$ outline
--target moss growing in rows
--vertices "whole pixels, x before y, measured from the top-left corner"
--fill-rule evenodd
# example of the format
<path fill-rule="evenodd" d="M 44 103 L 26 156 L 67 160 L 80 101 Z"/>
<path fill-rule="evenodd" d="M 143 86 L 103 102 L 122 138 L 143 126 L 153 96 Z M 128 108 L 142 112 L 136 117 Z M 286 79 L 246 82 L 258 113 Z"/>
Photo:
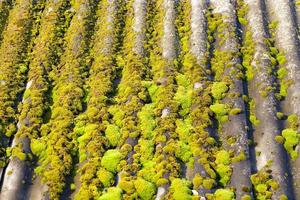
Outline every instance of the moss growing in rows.
<path fill-rule="evenodd" d="M 258 117 L 256 117 L 254 111 L 255 109 L 255 103 L 253 99 L 249 102 L 250 112 L 250 121 L 254 126 L 258 126 L 260 124 L 260 120 L 256 118 Z"/>
<path fill-rule="evenodd" d="M 251 175 L 251 181 L 254 186 L 255 191 L 256 193 L 257 199 L 271 199 L 272 195 L 272 191 L 274 191 L 278 189 L 278 183 L 272 179 L 268 169 L 268 164 L 267 166 L 261 169 L 258 173 Z"/>
<path fill-rule="evenodd" d="M 44 152 L 46 148 L 46 145 L 40 141 L 36 139 L 31 139 L 30 147 L 33 154 L 40 157 Z"/>
<path fill-rule="evenodd" d="M 154 150 L 154 142 L 152 140 L 148 140 L 140 139 L 139 142 L 139 152 L 141 155 L 140 160 L 142 164 L 143 164 L 152 159 Z"/>
<path fill-rule="evenodd" d="M 178 75 L 177 75 L 176 79 L 179 86 L 175 95 L 174 99 L 178 102 L 181 107 L 180 114 L 182 116 L 184 116 L 189 113 L 190 108 L 192 103 L 192 99 L 193 91 L 192 86 L 191 86 L 189 81 L 186 77 L 185 75 L 180 74 Z"/>
<path fill-rule="evenodd" d="M 140 126 L 143 136 L 147 139 L 151 139 L 153 136 L 153 130 L 154 130 L 156 126 L 155 115 L 153 111 L 153 107 L 155 107 L 151 104 L 146 104 L 138 114 L 138 118 L 140 122 Z"/>
<path fill-rule="evenodd" d="M 192 128 L 193 128 L 191 123 L 192 123 L 190 119 L 188 118 L 184 120 L 177 119 L 179 120 L 176 120 L 176 124 L 177 128 L 176 127 L 176 132 L 178 135 L 181 141 L 187 142 L 189 137 L 191 133 L 190 132 Z"/>
<path fill-rule="evenodd" d="M 106 169 L 111 172 L 116 172 L 117 167 L 120 161 L 121 161 L 122 155 L 118 150 L 110 150 L 106 151 L 101 161 L 101 165 Z"/>
<path fill-rule="evenodd" d="M 216 104 L 211 105 L 210 107 L 211 111 L 213 111 L 215 113 L 216 117 L 220 122 L 224 122 L 228 121 L 228 115 L 227 115 L 229 111 L 229 110 L 226 104 L 214 103 Z"/>
<path fill-rule="evenodd" d="M 289 127 L 295 129 L 299 128 L 298 127 L 298 116 L 296 114 L 293 114 L 289 115 L 287 120 L 288 124 Z"/>
<path fill-rule="evenodd" d="M 189 181 L 182 179 L 177 178 L 173 179 L 171 183 L 170 190 L 174 199 L 175 200 L 191 200 L 192 198 L 192 193 L 190 187 L 191 187 L 191 183 Z"/>
<path fill-rule="evenodd" d="M 108 192 L 105 192 L 102 196 L 97 199 L 99 200 L 121 200 L 122 198 L 122 190 L 120 188 L 116 187 L 110 187 L 112 188 L 108 188 L 107 191 Z"/>
<path fill-rule="evenodd" d="M 114 177 L 113 173 L 110 172 L 102 168 L 97 172 L 97 176 L 103 185 L 105 187 L 109 187 L 114 181 Z"/>
<path fill-rule="evenodd" d="M 177 143 L 177 147 L 175 153 L 176 157 L 177 157 L 182 160 L 182 161 L 186 163 L 187 162 L 189 161 L 193 154 L 192 155 L 191 149 L 189 145 L 182 141 L 180 141 Z"/>
<path fill-rule="evenodd" d="M 154 184 L 145 180 L 141 178 L 138 178 L 135 182 L 134 180 L 134 185 L 139 196 L 142 200 L 149 200 L 153 199 L 153 197 L 156 193 L 156 188 Z"/>
<path fill-rule="evenodd" d="M 214 194 L 215 199 L 218 200 L 234 200 L 235 198 L 234 192 L 228 189 L 218 189 Z"/>
<path fill-rule="evenodd" d="M 21 147 L 17 146 L 19 147 L 16 147 L 12 148 L 12 152 L 11 153 L 13 157 L 17 157 L 19 159 L 23 161 L 26 159 L 26 154 L 22 151 Z"/>
<path fill-rule="evenodd" d="M 214 82 L 212 88 L 211 93 L 212 91 L 212 97 L 213 95 L 214 99 L 219 100 L 223 99 L 225 95 L 225 94 L 228 90 L 228 88 L 225 82 Z"/>
<path fill-rule="evenodd" d="M 293 161 L 294 160 L 298 157 L 298 152 L 295 150 L 293 149 L 298 145 L 299 141 L 299 134 L 294 130 L 290 128 L 286 129 L 285 128 L 282 132 L 282 135 L 285 140 L 284 142 L 284 146 L 287 151 L 290 155 Z"/>
<path fill-rule="evenodd" d="M 220 177 L 220 181 L 221 185 L 226 186 L 228 182 L 229 182 L 231 177 L 232 171 L 231 167 L 229 166 L 231 162 L 231 160 L 229 152 L 225 151 L 226 150 L 222 150 L 218 152 L 217 151 L 216 158 L 215 162 L 217 165 L 215 169 L 218 174 Z"/>
<path fill-rule="evenodd" d="M 121 137 L 121 134 L 118 126 L 110 124 L 110 125 L 107 126 L 105 133 L 105 135 L 108 139 L 111 145 L 111 146 L 115 147 L 118 143 Z"/>
<path fill-rule="evenodd" d="M 215 163 L 220 164 L 229 165 L 231 161 L 230 160 L 230 156 L 229 152 L 225 151 L 226 150 L 222 150 L 218 152 L 217 151 Z"/>
<path fill-rule="evenodd" d="M 229 114 L 232 115 L 236 115 L 241 113 L 243 111 L 239 108 L 234 108 L 230 110 Z"/>

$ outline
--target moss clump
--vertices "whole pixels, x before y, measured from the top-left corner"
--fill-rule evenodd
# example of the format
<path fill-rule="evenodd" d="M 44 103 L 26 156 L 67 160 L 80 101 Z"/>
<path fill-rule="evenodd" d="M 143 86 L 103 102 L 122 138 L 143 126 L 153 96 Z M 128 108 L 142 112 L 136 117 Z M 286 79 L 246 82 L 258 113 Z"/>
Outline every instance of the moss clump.
<path fill-rule="evenodd" d="M 225 82 L 214 82 L 212 88 L 211 93 L 212 91 L 212 97 L 213 95 L 214 99 L 219 100 L 223 98 L 224 98 L 225 94 L 228 90 L 228 87 Z"/>
<path fill-rule="evenodd" d="M 192 103 L 193 89 L 185 75 L 180 74 L 178 75 L 177 75 L 176 79 L 179 86 L 175 95 L 174 99 L 178 102 L 181 107 L 180 114 L 182 116 L 184 116 L 188 114 Z"/>
<path fill-rule="evenodd" d="M 228 189 L 220 189 L 216 190 L 216 191 L 214 195 L 216 200 L 234 200 L 235 198 L 234 192 Z"/>
<path fill-rule="evenodd" d="M 116 187 L 110 187 L 112 188 L 108 188 L 107 191 L 108 192 L 106 192 L 99 198 L 97 199 L 100 200 L 121 200 L 122 198 L 122 190 L 120 188 Z"/>
<path fill-rule="evenodd" d="M 277 71 L 277 75 L 278 79 L 282 80 L 282 79 L 286 78 L 285 77 L 288 73 L 287 69 L 283 67 L 281 68 Z"/>
<path fill-rule="evenodd" d="M 231 177 L 232 171 L 231 167 L 229 166 L 231 162 L 230 156 L 229 152 L 225 151 L 226 150 L 221 150 L 216 154 L 216 158 L 215 163 L 217 164 L 216 169 L 217 172 L 220 177 L 220 181 L 219 181 L 224 187 L 229 182 Z"/>
<path fill-rule="evenodd" d="M 117 150 L 109 150 L 107 151 L 106 151 L 101 161 L 101 165 L 106 169 L 111 172 L 115 172 L 120 161 L 122 157 L 122 154 Z"/>
<path fill-rule="evenodd" d="M 181 141 L 180 141 L 177 143 L 177 147 L 175 153 L 176 157 L 177 157 L 182 160 L 182 161 L 186 163 L 187 162 L 188 162 L 190 158 L 191 158 L 193 154 L 192 153 L 189 145 Z"/>
<path fill-rule="evenodd" d="M 241 113 L 243 111 L 239 108 L 234 108 L 230 110 L 229 114 L 232 115 L 236 115 Z"/>
<path fill-rule="evenodd" d="M 26 154 L 22 152 L 22 151 L 21 147 L 15 147 L 13 148 L 12 149 L 12 156 L 15 157 L 16 157 L 23 161 L 26 159 Z"/>
<path fill-rule="evenodd" d="M 174 180 L 173 178 L 170 188 L 170 190 L 174 199 L 175 200 L 192 200 L 192 193 L 190 187 L 191 187 L 191 183 L 188 181 L 183 179 L 175 178 Z"/>
<path fill-rule="evenodd" d="M 70 186 L 70 188 L 72 191 L 76 190 L 76 186 L 73 182 Z"/>
<path fill-rule="evenodd" d="M 203 185 L 204 189 L 208 189 L 208 190 L 212 189 L 215 184 L 216 183 L 214 179 L 211 179 L 207 178 L 209 179 L 204 179 L 203 181 Z"/>
<path fill-rule="evenodd" d="M 105 187 L 109 187 L 114 181 L 113 177 L 114 179 L 114 177 L 113 173 L 110 172 L 102 168 L 97 172 L 97 176 L 103 185 Z"/>
<path fill-rule="evenodd" d="M 279 120 L 282 120 L 284 117 L 284 113 L 280 112 L 277 112 L 276 115 Z"/>
<path fill-rule="evenodd" d="M 145 180 L 141 178 L 138 178 L 134 183 L 134 185 L 138 194 L 141 199 L 145 200 L 149 200 L 153 199 L 153 197 L 156 193 L 156 188 L 154 184 Z"/>
<path fill-rule="evenodd" d="M 295 129 L 299 128 L 298 127 L 298 116 L 296 114 L 293 114 L 289 115 L 287 120 L 288 124 L 289 127 Z"/>
<path fill-rule="evenodd" d="M 46 147 L 46 145 L 38 140 L 36 139 L 31 139 L 30 147 L 33 154 L 37 156 L 41 156 L 44 151 L 45 151 Z"/>
<path fill-rule="evenodd" d="M 215 113 L 216 117 L 219 122 L 224 122 L 228 121 L 228 115 L 227 115 L 229 111 L 229 109 L 228 109 L 226 104 L 214 103 L 216 104 L 214 104 L 210 106 L 210 110 Z"/>
<path fill-rule="evenodd" d="M 226 150 L 222 150 L 220 151 L 216 154 L 216 158 L 215 163 L 219 164 L 223 164 L 226 165 L 230 164 L 230 156 L 229 152 L 225 151 Z"/>
<path fill-rule="evenodd" d="M 153 137 L 153 131 L 156 126 L 155 115 L 153 111 L 153 105 L 151 104 L 146 104 L 138 114 L 138 118 L 140 122 L 140 126 L 143 136 L 147 139 L 149 139 Z"/>
<path fill-rule="evenodd" d="M 111 125 L 111 124 L 107 126 L 105 133 L 105 135 L 108 139 L 111 145 L 111 146 L 115 147 L 118 143 L 121 137 L 121 134 L 118 126 L 114 125 Z"/>
<path fill-rule="evenodd" d="M 298 152 L 294 150 L 294 149 L 299 142 L 299 137 L 298 132 L 290 128 L 287 129 L 285 129 L 282 131 L 282 135 L 285 140 L 284 142 L 284 146 L 287 151 L 290 155 L 293 161 L 294 160 L 298 157 Z"/>

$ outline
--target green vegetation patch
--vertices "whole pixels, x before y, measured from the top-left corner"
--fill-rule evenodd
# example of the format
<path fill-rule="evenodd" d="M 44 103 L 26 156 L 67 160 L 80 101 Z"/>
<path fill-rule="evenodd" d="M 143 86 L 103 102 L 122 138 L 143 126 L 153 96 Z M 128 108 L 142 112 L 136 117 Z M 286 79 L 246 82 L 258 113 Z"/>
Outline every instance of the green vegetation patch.
<path fill-rule="evenodd" d="M 100 200 L 121 200 L 122 198 L 122 190 L 120 188 L 116 187 L 110 187 L 112 188 L 108 188 L 107 191 L 108 192 L 106 192 L 99 198 L 97 199 Z"/>
<path fill-rule="evenodd" d="M 115 125 L 110 124 L 110 125 L 107 126 L 105 133 L 105 135 L 108 139 L 111 145 L 111 146 L 115 147 L 118 143 L 121 137 L 121 135 L 119 127 Z"/>
<path fill-rule="evenodd" d="M 216 190 L 216 191 L 214 195 L 216 200 L 234 200 L 235 198 L 235 196 L 234 192 L 228 189 L 220 189 Z"/>
<path fill-rule="evenodd" d="M 292 159 L 293 160 L 294 160 L 298 157 L 298 153 L 295 149 L 299 142 L 299 136 L 298 132 L 290 128 L 286 129 L 285 128 L 282 132 L 282 135 L 285 140 L 284 142 L 284 146 L 287 151 L 290 155 Z"/>
<path fill-rule="evenodd" d="M 173 178 L 170 188 L 170 190 L 174 199 L 175 200 L 191 200 L 192 198 L 192 193 L 190 188 L 191 186 L 191 182 L 188 181 L 183 179 L 175 178 L 174 180 Z"/>
<path fill-rule="evenodd" d="M 111 172 L 116 172 L 117 167 L 120 161 L 121 161 L 122 155 L 119 151 L 114 149 L 115 150 L 110 150 L 106 151 L 101 161 L 101 165 L 106 169 Z"/>
<path fill-rule="evenodd" d="M 212 88 L 211 93 L 212 91 L 212 97 L 213 95 L 214 99 L 219 100 L 223 99 L 225 95 L 225 94 L 228 90 L 228 87 L 225 82 L 214 82 Z"/>
<path fill-rule="evenodd" d="M 141 178 L 138 178 L 134 183 L 134 185 L 139 196 L 142 200 L 149 200 L 153 199 L 153 197 L 156 193 L 156 188 L 154 184 L 145 180 Z"/>

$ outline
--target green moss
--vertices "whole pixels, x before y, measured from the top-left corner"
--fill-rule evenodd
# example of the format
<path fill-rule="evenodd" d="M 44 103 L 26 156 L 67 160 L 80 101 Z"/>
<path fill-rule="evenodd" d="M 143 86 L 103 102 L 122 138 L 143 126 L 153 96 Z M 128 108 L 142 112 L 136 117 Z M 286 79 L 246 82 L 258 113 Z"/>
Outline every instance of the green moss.
<path fill-rule="evenodd" d="M 222 104 L 216 103 L 210 106 L 210 110 L 214 112 L 218 121 L 222 123 L 223 122 L 229 121 L 228 120 L 228 115 L 227 115 L 229 111 L 229 109 L 228 109 L 226 104 Z"/>
<path fill-rule="evenodd" d="M 249 195 L 242 195 L 244 196 L 240 199 L 243 200 L 251 200 L 251 196 Z"/>
<path fill-rule="evenodd" d="M 244 151 L 241 152 L 236 156 L 232 158 L 232 162 L 234 163 L 239 162 L 245 160 L 246 160 L 246 155 Z"/>
<path fill-rule="evenodd" d="M 156 126 L 155 115 L 153 112 L 153 105 L 151 104 L 146 104 L 138 114 L 138 118 L 140 122 L 140 126 L 143 136 L 147 139 L 151 139 L 153 136 L 153 131 Z"/>
<path fill-rule="evenodd" d="M 258 126 L 260 123 L 260 119 L 259 121 L 255 115 L 250 115 L 250 121 L 254 126 Z"/>
<path fill-rule="evenodd" d="M 288 73 L 287 69 L 285 67 L 281 67 L 277 72 L 277 75 L 278 79 L 282 80 L 282 79 L 286 78 L 285 77 Z"/>
<path fill-rule="evenodd" d="M 284 114 L 281 112 L 277 112 L 276 115 L 279 120 L 282 120 L 284 118 Z"/>
<path fill-rule="evenodd" d="M 193 154 L 192 153 L 189 145 L 181 141 L 178 141 L 177 145 L 178 147 L 176 148 L 175 155 L 184 162 L 188 162 L 190 158 L 191 158 Z"/>
<path fill-rule="evenodd" d="M 281 195 L 280 198 L 280 200 L 288 200 L 288 197 L 285 195 Z M 300 6 L 300 3 L 299 4 Z"/>
<path fill-rule="evenodd" d="M 107 151 L 106 151 L 101 161 L 101 165 L 106 169 L 111 172 L 115 172 L 118 165 L 122 157 L 122 154 L 117 150 L 109 150 Z"/>
<path fill-rule="evenodd" d="M 216 190 L 216 191 L 214 195 L 216 200 L 234 200 L 235 198 L 234 192 L 228 189 L 220 189 Z"/>
<path fill-rule="evenodd" d="M 23 64 L 20 64 L 19 67 L 19 71 L 23 74 L 27 72 L 28 70 L 28 69 L 27 65 Z"/>
<path fill-rule="evenodd" d="M 225 151 L 226 150 L 222 150 L 218 152 L 217 151 L 215 163 L 218 164 L 222 164 L 226 165 L 230 164 L 231 160 L 230 162 L 230 156 L 229 152 Z"/>
<path fill-rule="evenodd" d="M 99 198 L 97 199 L 100 200 L 121 200 L 122 198 L 122 190 L 120 188 L 116 187 L 110 187 L 112 188 L 108 188 L 107 191 L 108 192 L 106 192 Z"/>
<path fill-rule="evenodd" d="M 190 135 L 190 130 L 193 128 L 191 123 L 192 123 L 190 119 L 187 119 L 183 120 L 180 119 L 176 120 L 176 133 L 178 134 L 181 141 L 187 142 Z"/>
<path fill-rule="evenodd" d="M 76 190 L 76 186 L 73 182 L 70 186 L 70 188 L 72 191 Z"/>
<path fill-rule="evenodd" d="M 215 180 L 213 179 L 207 178 L 209 179 L 204 179 L 203 182 L 203 186 L 204 188 L 209 190 L 212 189 L 215 184 Z"/>
<path fill-rule="evenodd" d="M 193 189 L 198 190 L 202 184 L 203 182 L 203 178 L 198 172 L 194 177 L 192 183 L 193 181 Z"/>
<path fill-rule="evenodd" d="M 152 140 L 148 140 L 140 139 L 139 142 L 140 149 L 139 153 L 141 154 L 140 160 L 142 164 L 146 163 L 147 161 L 152 159 L 154 150 L 154 142 Z"/>
<path fill-rule="evenodd" d="M 275 137 L 275 141 L 280 144 L 283 144 L 284 142 L 284 138 L 282 136 L 278 135 Z"/>
<path fill-rule="evenodd" d="M 234 108 L 230 110 L 229 114 L 232 115 L 236 115 L 241 113 L 243 111 L 239 108 Z"/>
<path fill-rule="evenodd" d="M 118 126 L 110 124 L 110 125 L 107 126 L 105 133 L 105 135 L 109 141 L 111 145 L 111 146 L 115 147 L 118 143 L 121 137 L 121 134 Z"/>
<path fill-rule="evenodd" d="M 256 187 L 257 192 L 261 193 L 265 193 L 267 191 L 268 187 L 266 184 L 258 184 Z"/>
<path fill-rule="evenodd" d="M 212 91 L 212 97 L 213 95 L 214 99 L 219 100 L 223 98 L 224 98 L 225 94 L 228 90 L 228 88 L 225 82 L 214 82 L 212 88 L 211 93 Z"/>
<path fill-rule="evenodd" d="M 289 127 L 295 129 L 299 128 L 298 127 L 298 116 L 296 114 L 293 114 L 289 115 L 287 120 L 288 124 Z"/>
<path fill-rule="evenodd" d="M 282 132 L 282 135 L 285 140 L 284 142 L 284 146 L 285 148 L 292 158 L 292 160 L 295 160 L 298 156 L 298 152 L 294 150 L 295 146 L 298 145 L 299 141 L 299 137 L 297 131 L 294 130 L 290 128 L 286 129 L 285 128 Z"/>
<path fill-rule="evenodd" d="M 281 53 L 277 54 L 276 58 L 278 62 L 281 66 L 285 64 L 287 60 L 283 52 L 279 52 Z"/>
<path fill-rule="evenodd" d="M 171 183 L 170 190 L 174 199 L 175 200 L 192 200 L 192 193 L 190 187 L 191 187 L 191 183 L 188 181 L 184 179 L 174 178 Z"/>
<path fill-rule="evenodd" d="M 41 156 L 44 151 L 45 151 L 46 147 L 46 145 L 38 140 L 36 139 L 31 139 L 30 147 L 33 154 L 37 156 Z"/>
<path fill-rule="evenodd" d="M 113 173 L 110 172 L 102 168 L 97 172 L 97 176 L 103 185 L 105 187 L 109 187 L 114 181 L 114 177 Z"/>
<path fill-rule="evenodd" d="M 226 186 L 228 182 L 229 182 L 231 177 L 232 171 L 231 167 L 229 165 L 219 164 L 218 166 L 217 164 L 216 170 L 218 174 L 220 177 L 219 183 L 220 182 L 222 186 Z"/>
<path fill-rule="evenodd" d="M 23 152 L 21 148 L 19 147 L 16 147 L 12 148 L 12 156 L 15 157 L 16 157 L 23 161 L 26 159 L 26 154 L 24 153 Z"/>
<path fill-rule="evenodd" d="M 153 199 L 153 197 L 156 193 L 156 188 L 154 184 L 145 180 L 141 178 L 138 178 L 135 182 L 134 180 L 134 185 L 138 194 L 141 199 L 145 200 L 149 200 Z"/>

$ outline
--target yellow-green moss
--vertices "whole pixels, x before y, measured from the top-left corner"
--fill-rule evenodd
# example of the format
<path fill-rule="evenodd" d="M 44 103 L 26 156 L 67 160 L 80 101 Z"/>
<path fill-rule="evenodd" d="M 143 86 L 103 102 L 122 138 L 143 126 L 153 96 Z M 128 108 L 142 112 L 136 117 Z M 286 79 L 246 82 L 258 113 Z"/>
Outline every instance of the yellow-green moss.
<path fill-rule="evenodd" d="M 111 145 L 111 146 L 115 147 L 118 143 L 121 137 L 121 133 L 120 132 L 119 127 L 118 127 L 115 125 L 110 124 L 110 125 L 107 126 L 105 133 L 105 135 L 109 141 Z"/>
<path fill-rule="evenodd" d="M 117 150 L 109 150 L 107 151 L 106 151 L 101 161 L 101 165 L 106 169 L 111 172 L 115 172 L 120 161 L 122 157 L 122 154 Z"/>
<path fill-rule="evenodd" d="M 212 91 L 211 89 L 212 95 L 215 98 L 213 99 L 219 100 L 223 98 L 224 98 L 225 94 L 228 90 L 228 87 L 226 83 L 224 82 L 214 82 L 212 86 Z"/>
<path fill-rule="evenodd" d="M 102 168 L 97 172 L 97 176 L 103 185 L 105 187 L 109 187 L 114 181 L 114 177 L 113 173 L 110 172 Z"/>
<path fill-rule="evenodd" d="M 235 199 L 235 195 L 234 192 L 228 189 L 219 189 L 214 193 L 215 199 L 216 200 L 233 200 Z"/>
<path fill-rule="evenodd" d="M 170 190 L 174 199 L 175 200 L 192 200 L 192 193 L 190 187 L 191 187 L 191 183 L 188 181 L 184 179 L 174 178 L 171 183 Z"/>
<path fill-rule="evenodd" d="M 282 132 L 282 135 L 285 140 L 284 142 L 284 146 L 287 151 L 290 155 L 293 161 L 294 160 L 298 157 L 298 152 L 295 150 L 294 149 L 299 142 L 299 134 L 294 130 L 290 128 L 286 129 L 285 128 Z"/>
<path fill-rule="evenodd" d="M 121 200 L 122 198 L 122 190 L 120 188 L 116 187 L 110 187 L 112 188 L 108 188 L 107 191 L 108 192 L 106 192 L 99 198 L 97 199 L 100 200 Z"/>
<path fill-rule="evenodd" d="M 156 193 L 156 188 L 154 184 L 145 180 L 141 178 L 138 178 L 138 179 L 134 181 L 134 185 L 139 196 L 142 200 L 149 200 L 153 199 L 153 197 Z"/>

